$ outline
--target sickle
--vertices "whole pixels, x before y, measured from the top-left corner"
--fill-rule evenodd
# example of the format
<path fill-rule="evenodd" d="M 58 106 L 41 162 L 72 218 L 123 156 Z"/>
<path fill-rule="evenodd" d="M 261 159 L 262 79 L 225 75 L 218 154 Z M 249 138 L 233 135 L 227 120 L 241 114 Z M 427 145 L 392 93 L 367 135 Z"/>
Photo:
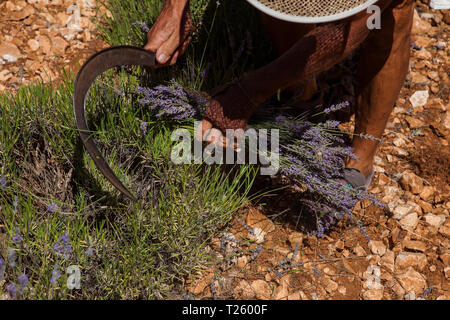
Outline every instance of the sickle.
<path fill-rule="evenodd" d="M 91 56 L 84 64 L 79 71 L 75 80 L 74 89 L 73 104 L 77 129 L 84 145 L 97 167 L 104 176 L 119 190 L 130 199 L 134 201 L 137 200 L 121 182 L 106 162 L 92 138 L 86 121 L 85 112 L 85 99 L 91 85 L 98 75 L 111 68 L 124 65 L 138 65 L 150 67 L 156 65 L 155 54 L 141 48 L 130 46 L 117 46 L 105 49 Z"/>

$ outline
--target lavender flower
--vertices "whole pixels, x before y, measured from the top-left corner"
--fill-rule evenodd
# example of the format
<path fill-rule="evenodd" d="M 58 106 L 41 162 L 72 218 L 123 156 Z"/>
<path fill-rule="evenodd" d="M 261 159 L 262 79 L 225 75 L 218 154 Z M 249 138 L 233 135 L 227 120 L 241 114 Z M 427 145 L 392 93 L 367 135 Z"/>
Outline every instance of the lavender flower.
<path fill-rule="evenodd" d="M 24 239 L 22 235 L 20 233 L 19 228 L 16 227 L 16 232 L 14 236 L 12 237 L 12 241 L 17 244 L 20 244 L 23 240 Z"/>
<path fill-rule="evenodd" d="M 58 209 L 58 205 L 56 203 L 52 202 L 48 205 L 47 210 L 52 213 L 53 213 Z"/>
<path fill-rule="evenodd" d="M 251 54 L 253 47 L 253 40 L 251 32 L 247 29 L 246 32 L 247 51 L 247 54 Z"/>
<path fill-rule="evenodd" d="M 446 46 L 442 43 L 440 42 L 439 42 L 435 44 L 436 49 L 441 50 Z"/>
<path fill-rule="evenodd" d="M 60 238 L 54 246 L 53 249 L 56 254 L 60 256 L 62 256 L 67 259 L 70 257 L 70 254 L 73 250 L 70 244 L 69 243 L 68 233 L 64 233 L 66 234 L 60 236 Z"/>
<path fill-rule="evenodd" d="M 57 263 L 54 267 L 54 269 L 52 271 L 52 276 L 50 280 L 50 282 L 53 286 L 57 284 L 58 279 L 61 277 L 61 273 L 59 271 L 59 266 Z"/>
<path fill-rule="evenodd" d="M 92 247 L 90 247 L 85 250 L 85 254 L 89 257 L 93 257 L 94 255 L 94 248 Z"/>
<path fill-rule="evenodd" d="M 27 285 L 29 281 L 29 280 L 28 276 L 24 273 L 23 273 L 19 275 L 18 279 L 19 285 L 21 288 L 25 288 Z"/>
<path fill-rule="evenodd" d="M 358 221 L 356 225 L 357 225 L 361 232 L 363 234 L 367 241 L 369 243 L 371 240 L 370 236 L 367 231 L 365 227 L 364 227 L 360 221 Z"/>
<path fill-rule="evenodd" d="M 360 137 L 364 139 L 375 141 L 382 143 L 383 143 L 383 140 L 379 138 L 375 138 L 373 135 L 367 134 L 359 134 Z"/>
<path fill-rule="evenodd" d="M 212 64 L 213 63 L 209 62 L 207 64 L 201 73 L 201 77 L 204 78 L 207 76 L 211 68 Z"/>
<path fill-rule="evenodd" d="M 237 51 L 233 57 L 233 61 L 237 61 L 240 57 L 244 51 L 244 50 L 246 46 L 246 40 L 244 39 L 241 44 Z"/>
<path fill-rule="evenodd" d="M 428 286 L 430 287 L 427 287 L 420 297 L 420 298 L 424 298 L 429 294 L 431 293 L 434 287 L 432 286 Z"/>
<path fill-rule="evenodd" d="M 10 267 L 14 268 L 16 266 L 17 254 L 14 248 L 10 247 L 7 249 L 8 255 L 8 263 Z"/>
<path fill-rule="evenodd" d="M 4 275 L 6 268 L 6 266 L 3 259 L 1 257 L 0 260 L 0 280 L 3 280 L 4 279 Z"/>
<path fill-rule="evenodd" d="M 6 181 L 6 177 L 4 176 L 0 176 L 0 189 L 5 190 L 7 187 Z"/>
<path fill-rule="evenodd" d="M 421 50 L 422 48 L 422 47 L 418 45 L 413 42 L 411 42 L 410 45 L 414 50 Z"/>
<path fill-rule="evenodd" d="M 143 133 L 145 135 L 147 133 L 148 123 L 144 121 L 141 121 L 140 125 L 140 129 Z"/>
<path fill-rule="evenodd" d="M 137 21 L 130 24 L 133 26 L 135 25 L 139 25 L 143 31 L 147 33 L 150 29 L 146 23 L 145 22 Z"/>
<path fill-rule="evenodd" d="M 15 283 L 9 283 L 7 286 L 7 292 L 8 290 L 10 297 L 11 295 L 11 298 L 15 299 L 16 297 L 16 288 Z"/>
<path fill-rule="evenodd" d="M 324 109 L 324 113 L 327 114 L 338 111 L 339 110 L 343 109 L 349 106 L 351 104 L 347 101 L 344 102 L 336 105 L 333 105 L 328 108 Z"/>
<path fill-rule="evenodd" d="M 260 254 L 262 251 L 262 246 L 260 246 L 254 249 L 248 250 L 251 252 L 253 252 L 250 258 L 251 261 L 255 260 Z"/>

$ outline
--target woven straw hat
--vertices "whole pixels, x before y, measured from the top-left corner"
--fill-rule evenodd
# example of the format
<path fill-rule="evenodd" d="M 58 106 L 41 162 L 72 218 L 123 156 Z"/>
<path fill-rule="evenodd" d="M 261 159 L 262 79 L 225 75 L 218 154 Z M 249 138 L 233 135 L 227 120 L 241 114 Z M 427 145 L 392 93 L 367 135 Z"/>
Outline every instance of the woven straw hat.
<path fill-rule="evenodd" d="M 275 18 L 291 22 L 302 23 L 319 23 L 340 20 L 361 12 L 379 0 L 246 0 L 259 10 Z"/>

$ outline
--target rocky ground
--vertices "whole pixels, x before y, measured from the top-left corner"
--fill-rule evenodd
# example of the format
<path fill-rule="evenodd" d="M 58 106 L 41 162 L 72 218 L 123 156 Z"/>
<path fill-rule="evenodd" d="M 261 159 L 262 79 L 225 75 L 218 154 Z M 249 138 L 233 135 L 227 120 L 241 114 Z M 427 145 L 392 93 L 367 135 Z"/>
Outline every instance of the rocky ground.
<path fill-rule="evenodd" d="M 25 85 L 33 81 L 41 81 L 57 80 L 61 78 L 63 66 L 73 71 L 83 63 L 85 59 L 98 50 L 107 45 L 96 37 L 95 28 L 92 20 L 96 15 L 104 14 L 105 10 L 95 13 L 96 0 L 15 0 L 15 1 L 0 1 L 0 26 L 2 31 L 0 35 L 0 92 L 15 91 L 21 85 Z"/>
<path fill-rule="evenodd" d="M 286 192 L 262 199 L 267 205 L 254 205 L 243 210 L 222 233 L 212 240 L 207 249 L 224 262 L 205 270 L 184 283 L 189 296 L 198 299 L 352 299 L 450 299 L 450 173 L 450 153 L 448 145 L 450 135 L 449 72 L 449 11 L 435 11 L 418 1 L 415 15 L 411 54 L 410 70 L 383 138 L 384 142 L 376 159 L 375 174 L 370 190 L 388 205 L 386 209 L 378 208 L 368 203 L 359 203 L 354 211 L 354 221 L 342 221 L 323 238 L 308 236 L 298 230 L 298 214 L 291 206 L 292 193 Z M 69 66 L 74 70 L 92 53 L 107 45 L 96 37 L 91 19 L 95 16 L 93 0 L 9 0 L 0 3 L 0 84 L 0 92 L 15 91 L 19 86 L 38 79 L 59 79 L 62 66 Z M 352 120 L 342 125 L 345 130 L 351 130 Z"/>

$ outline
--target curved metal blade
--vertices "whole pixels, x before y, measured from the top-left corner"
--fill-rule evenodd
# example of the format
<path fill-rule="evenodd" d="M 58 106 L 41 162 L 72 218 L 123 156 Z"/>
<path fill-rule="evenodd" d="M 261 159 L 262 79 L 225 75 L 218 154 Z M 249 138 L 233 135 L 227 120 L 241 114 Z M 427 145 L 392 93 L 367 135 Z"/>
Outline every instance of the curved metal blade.
<path fill-rule="evenodd" d="M 136 199 L 121 182 L 106 162 L 91 136 L 86 120 L 85 113 L 85 99 L 91 85 L 98 75 L 111 68 L 124 65 L 138 65 L 150 67 L 156 65 L 155 54 L 141 48 L 130 46 L 117 46 L 102 50 L 89 58 L 81 68 L 78 73 L 74 86 L 73 106 L 75 115 L 76 125 L 84 145 L 97 167 L 108 180 L 119 190 L 130 199 L 136 201 Z"/>

